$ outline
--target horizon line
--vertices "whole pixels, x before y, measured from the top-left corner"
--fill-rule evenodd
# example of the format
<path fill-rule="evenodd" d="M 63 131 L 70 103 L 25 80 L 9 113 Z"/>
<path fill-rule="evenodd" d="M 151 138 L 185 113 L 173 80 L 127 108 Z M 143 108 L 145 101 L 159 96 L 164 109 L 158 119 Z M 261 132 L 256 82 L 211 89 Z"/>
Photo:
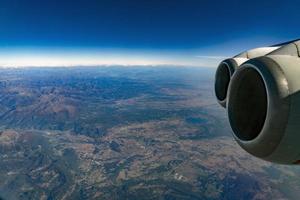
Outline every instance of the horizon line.
<path fill-rule="evenodd" d="M 0 65 L 0 69 L 16 69 L 35 68 L 82 68 L 87 67 L 85 68 L 92 67 L 136 67 L 184 67 L 203 68 L 216 68 L 216 66 L 208 66 L 194 65 L 186 64 L 188 65 L 182 64 L 106 64 L 86 65 L 82 65 L 78 64 L 80 65 L 25 65 L 21 66 L 9 65 Z"/>

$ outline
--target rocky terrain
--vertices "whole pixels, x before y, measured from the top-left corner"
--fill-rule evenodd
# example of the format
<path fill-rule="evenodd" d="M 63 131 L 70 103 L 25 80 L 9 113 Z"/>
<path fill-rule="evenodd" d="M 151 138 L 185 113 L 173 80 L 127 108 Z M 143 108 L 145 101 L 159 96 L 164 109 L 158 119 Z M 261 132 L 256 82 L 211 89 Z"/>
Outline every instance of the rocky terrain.
<path fill-rule="evenodd" d="M 0 77 L 0 199 L 152 199 L 298 199 L 300 192 L 300 166 L 274 165 L 251 156 L 242 150 L 232 139 L 224 110 L 217 106 L 212 92 L 214 70 L 202 68 L 154 67 L 131 67 L 125 68 L 116 66 L 99 68 L 45 68 L 1 69 Z"/>

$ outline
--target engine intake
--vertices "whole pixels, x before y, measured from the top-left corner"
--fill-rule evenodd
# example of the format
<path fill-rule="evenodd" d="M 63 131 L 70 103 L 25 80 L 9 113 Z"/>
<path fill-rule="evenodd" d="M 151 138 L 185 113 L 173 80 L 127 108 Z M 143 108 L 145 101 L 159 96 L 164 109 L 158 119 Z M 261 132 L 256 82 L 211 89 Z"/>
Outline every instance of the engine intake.
<path fill-rule="evenodd" d="M 234 83 L 232 84 L 231 91 L 229 98 L 228 105 L 229 118 L 233 129 L 237 137 L 241 140 L 247 141 L 255 139 L 258 136 L 262 129 L 266 119 L 268 99 L 267 94 L 266 86 L 262 77 L 259 71 L 252 67 L 246 67 L 239 71 L 237 76 L 233 79 Z"/>

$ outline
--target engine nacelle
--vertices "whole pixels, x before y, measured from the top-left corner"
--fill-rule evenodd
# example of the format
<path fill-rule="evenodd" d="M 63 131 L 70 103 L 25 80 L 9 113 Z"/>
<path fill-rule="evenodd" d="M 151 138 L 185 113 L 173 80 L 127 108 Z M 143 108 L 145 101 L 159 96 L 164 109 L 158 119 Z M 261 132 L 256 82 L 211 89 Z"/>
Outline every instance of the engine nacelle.
<path fill-rule="evenodd" d="M 275 47 L 264 47 L 252 49 L 248 51 L 246 51 L 233 57 L 222 61 L 218 67 L 215 78 L 215 93 L 218 101 L 221 106 L 226 107 L 226 102 L 228 86 L 231 78 L 234 72 L 239 68 L 241 64 L 252 58 L 253 58 L 265 55 L 279 48 L 278 46 L 273 46 Z"/>
<path fill-rule="evenodd" d="M 288 164 L 300 164 L 300 154 L 300 58 L 299 56 L 300 42 L 293 42 L 281 47 L 267 55 L 251 59 L 242 64 L 235 72 L 231 79 L 227 93 L 227 111 L 230 124 L 233 131 L 233 136 L 241 147 L 251 154 L 262 159 L 277 163 Z"/>

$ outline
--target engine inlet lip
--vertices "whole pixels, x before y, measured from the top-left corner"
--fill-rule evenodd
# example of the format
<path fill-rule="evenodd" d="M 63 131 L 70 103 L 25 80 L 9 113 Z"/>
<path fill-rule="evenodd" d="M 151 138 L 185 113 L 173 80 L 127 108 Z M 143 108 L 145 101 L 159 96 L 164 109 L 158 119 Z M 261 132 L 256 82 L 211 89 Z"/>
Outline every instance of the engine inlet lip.
<path fill-rule="evenodd" d="M 283 72 L 278 64 L 274 60 L 269 57 L 262 57 L 254 58 L 244 63 L 234 74 L 231 80 L 228 91 L 229 93 L 227 99 L 227 112 L 229 120 L 233 130 L 233 135 L 236 140 L 245 150 L 253 155 L 261 158 L 265 158 L 274 152 L 274 151 L 279 144 L 283 136 L 288 119 L 289 110 L 290 106 L 290 99 L 288 98 L 289 94 L 288 82 Z M 267 96 L 267 111 L 264 123 L 262 128 L 258 135 L 250 140 L 245 140 L 238 136 L 231 117 L 232 108 L 229 102 L 231 98 L 232 89 L 234 89 L 233 85 L 235 84 L 236 80 L 242 72 L 250 68 L 256 70 L 260 75 L 265 85 L 266 92 Z"/>
<path fill-rule="evenodd" d="M 233 75 L 238 66 L 237 62 L 233 59 L 229 58 L 222 61 L 219 65 L 216 71 L 215 78 L 214 91 L 215 89 L 215 95 L 219 104 L 223 107 L 225 108 L 226 106 L 229 85 L 231 78 Z M 225 94 L 220 94 L 220 90 L 219 92 L 220 87 L 226 87 L 222 84 L 223 85 L 219 85 L 218 80 L 220 79 L 220 75 L 224 75 L 219 72 L 225 67 L 228 73 L 228 75 L 226 72 L 226 76 L 230 76 L 228 78 L 229 80 L 227 84 L 227 86 Z"/>

